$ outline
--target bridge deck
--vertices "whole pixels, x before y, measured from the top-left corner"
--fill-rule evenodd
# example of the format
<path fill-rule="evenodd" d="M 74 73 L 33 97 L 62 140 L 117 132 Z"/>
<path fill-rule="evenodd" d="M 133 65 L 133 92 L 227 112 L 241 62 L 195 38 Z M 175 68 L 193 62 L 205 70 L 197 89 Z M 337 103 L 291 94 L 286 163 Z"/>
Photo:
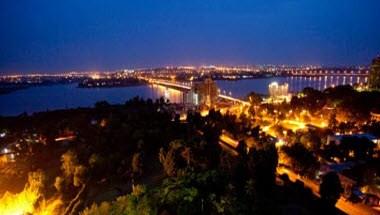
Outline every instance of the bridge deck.
<path fill-rule="evenodd" d="M 176 88 L 177 89 L 187 91 L 191 90 L 191 85 L 186 85 L 183 83 L 171 82 L 158 80 L 150 79 L 143 79 L 150 83 L 168 87 Z M 219 94 L 218 97 L 224 99 L 239 103 L 249 106 L 250 104 L 249 102 L 236 98 L 227 95 Z"/>

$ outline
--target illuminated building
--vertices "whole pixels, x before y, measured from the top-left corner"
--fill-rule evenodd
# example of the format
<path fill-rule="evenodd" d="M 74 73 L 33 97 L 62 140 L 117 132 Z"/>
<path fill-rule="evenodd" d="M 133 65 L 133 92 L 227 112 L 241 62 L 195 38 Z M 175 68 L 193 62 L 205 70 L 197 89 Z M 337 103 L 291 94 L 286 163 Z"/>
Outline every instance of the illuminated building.
<path fill-rule="evenodd" d="M 185 104 L 189 106 L 198 106 L 199 104 L 199 97 L 197 93 L 196 93 L 192 90 L 189 91 L 189 92 L 182 94 L 184 95 L 184 99 L 183 99 Z"/>
<path fill-rule="evenodd" d="M 272 82 L 272 83 L 268 85 L 268 89 L 270 97 L 270 100 L 275 103 L 289 100 L 289 91 L 288 93 L 289 87 L 287 83 L 281 84 L 276 83 L 278 82 Z"/>
<path fill-rule="evenodd" d="M 276 82 L 272 82 L 268 87 L 270 96 L 272 97 L 276 97 L 287 96 L 288 94 L 288 84 L 286 83 L 281 85 Z"/>
<path fill-rule="evenodd" d="M 218 89 L 216 83 L 210 78 L 208 78 L 201 82 L 194 83 L 190 91 L 185 94 L 184 97 L 185 104 L 198 106 L 199 105 L 207 106 L 208 107 L 212 107 L 215 103 L 218 96 Z"/>
<path fill-rule="evenodd" d="M 374 59 L 373 59 L 369 75 L 368 82 L 370 88 L 375 89 L 380 89 L 380 56 L 379 56 Z"/>

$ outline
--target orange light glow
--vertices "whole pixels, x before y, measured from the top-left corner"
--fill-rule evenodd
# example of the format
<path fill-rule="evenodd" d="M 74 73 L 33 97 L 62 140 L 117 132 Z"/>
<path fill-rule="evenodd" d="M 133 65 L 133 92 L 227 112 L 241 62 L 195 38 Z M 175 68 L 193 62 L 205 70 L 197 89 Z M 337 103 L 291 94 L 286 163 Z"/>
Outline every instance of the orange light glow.
<path fill-rule="evenodd" d="M 100 79 L 100 75 L 98 74 L 93 74 L 89 77 L 92 77 L 90 78 L 96 80 Z"/>
<path fill-rule="evenodd" d="M 285 142 L 281 139 L 279 139 L 275 144 L 276 147 L 279 148 L 285 145 Z"/>
<path fill-rule="evenodd" d="M 237 147 L 239 143 L 239 142 L 235 140 L 224 134 L 220 135 L 219 139 L 223 142 L 227 144 L 233 148 L 237 148 Z"/>
<path fill-rule="evenodd" d="M 50 215 L 59 214 L 58 211 L 62 203 L 61 199 L 57 197 L 58 198 L 53 198 L 47 201 L 45 200 L 40 200 L 41 195 L 37 189 L 30 186 L 26 186 L 22 192 L 14 194 L 7 192 L 0 198 L 0 214 L 5 215 L 22 215 L 27 214 L 46 215 Z"/>
<path fill-rule="evenodd" d="M 209 111 L 207 110 L 202 110 L 200 114 L 201 114 L 202 117 L 204 117 L 208 115 L 209 113 Z"/>

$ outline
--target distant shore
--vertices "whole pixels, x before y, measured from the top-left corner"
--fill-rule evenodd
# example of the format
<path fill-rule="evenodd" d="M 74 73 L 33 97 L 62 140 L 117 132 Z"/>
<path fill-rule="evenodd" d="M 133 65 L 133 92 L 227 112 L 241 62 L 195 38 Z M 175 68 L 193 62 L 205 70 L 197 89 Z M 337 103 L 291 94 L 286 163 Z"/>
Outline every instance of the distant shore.
<path fill-rule="evenodd" d="M 87 79 L 83 81 L 78 84 L 78 88 L 109 88 L 124 87 L 128 87 L 144 85 L 146 84 L 146 82 L 135 78 L 129 78 L 125 79 Z"/>

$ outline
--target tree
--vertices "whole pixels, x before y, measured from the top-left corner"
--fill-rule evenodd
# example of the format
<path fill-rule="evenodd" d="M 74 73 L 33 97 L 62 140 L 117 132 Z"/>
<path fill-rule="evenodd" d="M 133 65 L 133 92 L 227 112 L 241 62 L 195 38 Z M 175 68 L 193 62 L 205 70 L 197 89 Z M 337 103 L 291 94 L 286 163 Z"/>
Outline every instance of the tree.
<path fill-rule="evenodd" d="M 379 56 L 374 59 L 373 59 L 369 76 L 369 87 L 375 89 L 380 89 L 380 56 Z"/>
<path fill-rule="evenodd" d="M 164 172 L 169 176 L 174 176 L 176 173 L 175 160 L 174 155 L 175 157 L 173 150 L 170 150 L 166 153 L 163 148 L 161 148 L 159 154 L 159 159 L 161 163 L 163 166 Z"/>
<path fill-rule="evenodd" d="M 262 148 L 255 148 L 251 150 L 248 155 L 247 165 L 248 169 L 248 173 L 254 184 L 255 189 L 261 194 L 273 188 L 275 181 L 275 175 L 276 169 L 278 162 L 278 156 L 277 151 L 274 144 L 268 143 L 264 143 Z"/>
<path fill-rule="evenodd" d="M 190 152 L 188 148 L 186 147 L 185 146 L 183 140 L 175 140 L 170 143 L 167 152 L 162 148 L 160 150 L 159 155 L 159 159 L 162 165 L 163 165 L 164 171 L 168 176 L 173 176 L 177 175 L 179 171 L 182 171 L 186 169 L 189 165 Z"/>
<path fill-rule="evenodd" d="M 143 171 L 142 168 L 143 168 L 142 161 L 142 153 L 134 153 L 132 157 L 132 172 L 134 176 L 141 176 Z"/>
<path fill-rule="evenodd" d="M 66 152 L 61 156 L 61 168 L 65 177 L 66 177 L 68 183 L 72 182 L 75 187 L 78 187 L 84 184 L 86 179 L 87 169 L 84 165 L 80 165 L 78 161 L 77 154 L 70 150 Z"/>
<path fill-rule="evenodd" d="M 341 185 L 339 177 L 335 172 L 329 172 L 322 177 L 322 182 L 320 185 L 320 190 L 319 190 L 321 197 L 322 201 L 323 201 L 330 206 L 334 206 L 340 197 L 340 196 L 343 191 L 342 185 Z"/>
<path fill-rule="evenodd" d="M 62 192 L 64 188 L 63 185 L 64 187 L 64 179 L 62 177 L 58 176 L 55 178 L 54 186 L 58 192 Z"/>
<path fill-rule="evenodd" d="M 27 186 L 32 190 L 40 192 L 45 188 L 46 177 L 45 173 L 41 170 L 36 170 L 38 171 L 30 172 L 28 175 L 28 182 Z"/>
<path fill-rule="evenodd" d="M 261 96 L 260 96 L 254 92 L 252 92 L 248 94 L 247 97 L 251 105 L 249 108 L 249 113 L 252 115 L 256 114 L 255 113 L 256 107 L 261 104 L 262 100 L 263 100 Z"/>
<path fill-rule="evenodd" d="M 303 107 L 312 112 L 314 112 L 319 110 L 324 106 L 326 102 L 325 97 L 323 93 L 319 91 L 309 87 L 307 87 L 303 89 L 302 93 L 304 96 L 302 99 Z"/>
<path fill-rule="evenodd" d="M 260 140 L 255 146 L 250 148 L 248 154 L 240 153 L 237 160 L 237 164 L 234 169 L 232 177 L 236 188 L 236 194 L 238 197 L 233 197 L 236 199 L 235 206 L 229 206 L 238 210 L 231 214 L 273 214 L 274 210 L 273 203 L 274 187 L 275 184 L 276 170 L 278 159 L 277 151 L 274 144 L 267 142 L 264 140 Z"/>
<path fill-rule="evenodd" d="M 253 105 L 259 105 L 262 101 L 263 100 L 261 96 L 254 92 L 250 92 L 247 96 L 248 99 L 252 106 Z"/>
<path fill-rule="evenodd" d="M 320 148 L 321 144 L 321 140 L 319 136 L 315 133 L 311 131 L 310 131 L 305 134 L 303 134 L 300 138 L 300 142 L 304 145 L 307 150 L 312 151 L 318 151 Z"/>
<path fill-rule="evenodd" d="M 105 163 L 105 159 L 101 156 L 98 154 L 94 154 L 96 153 L 92 154 L 91 155 L 88 161 L 88 164 L 91 170 L 91 174 L 95 175 L 99 175 L 103 173 L 104 173 Z"/>
<path fill-rule="evenodd" d="M 103 202 L 99 205 L 95 204 L 95 203 L 91 205 L 91 207 L 86 208 L 79 214 L 84 215 L 100 215 L 107 214 L 122 215 L 126 214 L 131 215 L 143 215 L 158 214 L 154 200 L 154 196 L 147 192 L 144 186 L 137 185 L 133 187 L 133 191 L 128 195 L 117 197 L 116 201 L 110 202 Z"/>
<path fill-rule="evenodd" d="M 86 175 L 87 171 L 87 169 L 86 167 L 82 165 L 79 165 L 75 167 L 73 181 L 73 185 L 76 187 L 78 187 L 84 184 L 85 184 Z"/>
<path fill-rule="evenodd" d="M 90 208 L 85 208 L 84 211 L 81 212 L 80 215 L 98 215 L 109 214 L 111 211 L 111 204 L 107 202 L 103 202 L 98 206 L 97 204 L 93 203 Z"/>
<path fill-rule="evenodd" d="M 61 168 L 63 171 L 65 177 L 70 178 L 74 175 L 75 169 L 75 168 L 78 164 L 78 159 L 76 153 L 70 150 L 66 152 L 61 156 L 61 163 L 62 161 Z"/>
<path fill-rule="evenodd" d="M 336 119 L 336 112 L 335 110 L 329 115 L 328 122 L 328 126 L 329 128 L 333 128 L 333 129 L 337 126 L 338 122 Z"/>
<path fill-rule="evenodd" d="M 318 168 L 318 162 L 316 158 L 312 152 L 305 148 L 305 146 L 300 143 L 296 143 L 291 146 L 284 146 L 282 147 L 282 151 L 290 158 L 292 166 L 303 175 L 310 177 L 313 177 L 315 174 L 315 172 Z"/>
<path fill-rule="evenodd" d="M 98 109 L 104 109 L 110 107 L 110 104 L 106 101 L 99 101 L 95 103 L 95 108 Z"/>

